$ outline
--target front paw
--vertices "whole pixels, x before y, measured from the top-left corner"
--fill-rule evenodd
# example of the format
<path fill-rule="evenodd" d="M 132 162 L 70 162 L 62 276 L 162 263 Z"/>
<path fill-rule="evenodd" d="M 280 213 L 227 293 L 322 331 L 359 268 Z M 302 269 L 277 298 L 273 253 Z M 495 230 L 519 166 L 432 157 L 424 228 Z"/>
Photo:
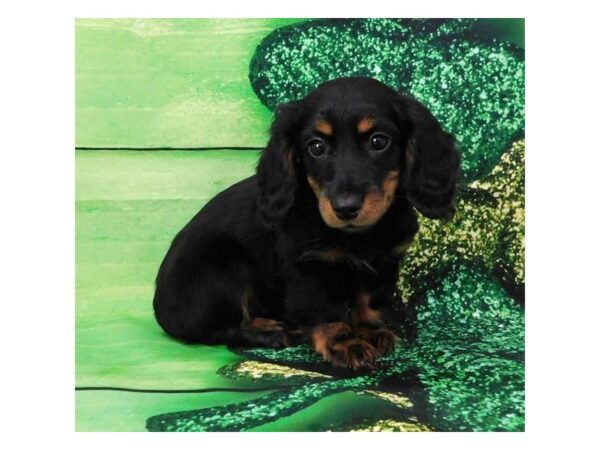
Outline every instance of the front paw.
<path fill-rule="evenodd" d="M 369 343 L 359 338 L 352 338 L 337 343 L 332 346 L 330 350 L 329 358 L 325 358 L 334 366 L 355 370 L 364 368 L 373 369 L 375 366 L 375 362 L 379 354 L 376 348 Z"/>
<path fill-rule="evenodd" d="M 352 331 L 348 324 L 341 322 L 330 323 L 322 324 L 314 328 L 311 334 L 313 346 L 317 352 L 321 354 L 325 361 L 329 362 L 334 366 L 356 370 L 362 368 L 374 368 L 375 361 L 379 354 L 376 348 L 366 341 L 357 337 Z"/>
<path fill-rule="evenodd" d="M 395 346 L 399 339 L 393 332 L 388 329 L 381 327 L 374 328 L 372 327 L 363 327 L 359 326 L 356 330 L 356 335 L 369 343 L 374 347 L 381 356 L 389 354 L 393 351 Z"/>

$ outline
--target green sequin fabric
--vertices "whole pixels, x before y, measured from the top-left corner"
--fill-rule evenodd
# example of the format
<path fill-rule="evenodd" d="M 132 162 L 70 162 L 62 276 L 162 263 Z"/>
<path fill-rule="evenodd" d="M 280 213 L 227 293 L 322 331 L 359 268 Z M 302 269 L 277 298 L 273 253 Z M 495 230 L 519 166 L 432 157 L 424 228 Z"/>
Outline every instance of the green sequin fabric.
<path fill-rule="evenodd" d="M 354 19 L 312 21 L 278 29 L 262 41 L 250 65 L 250 80 L 260 100 L 271 109 L 282 102 L 299 98 L 323 81 L 345 75 L 373 76 L 393 87 L 411 93 L 428 105 L 446 129 L 456 135 L 461 143 L 465 179 L 457 198 L 457 215 L 449 224 L 420 217 L 420 231 L 401 268 L 398 308 L 406 319 L 400 334 L 404 337 L 391 355 L 379 360 L 376 370 L 369 372 L 336 371 L 306 346 L 277 350 L 255 349 L 242 351 L 243 361 L 220 368 L 219 374 L 225 379 L 257 383 L 272 383 L 273 390 L 258 398 L 234 404 L 190 411 L 171 412 L 148 418 L 147 429 L 154 431 L 250 431 L 303 410 L 323 399 L 349 392 L 372 399 L 371 414 L 339 422 L 325 421 L 317 427 L 321 431 L 524 431 L 524 199 L 524 54 L 512 44 L 492 39 L 485 40 L 471 32 L 474 20 L 430 20 Z"/>
<path fill-rule="evenodd" d="M 269 35 L 257 49 L 250 67 L 250 81 L 260 100 L 272 110 L 280 103 L 299 99 L 323 82 L 344 76 L 368 76 L 379 80 L 393 88 L 411 94 L 428 106 L 447 131 L 455 135 L 461 145 L 464 180 L 470 182 L 488 174 L 512 141 L 522 136 L 524 125 L 524 52 L 512 44 L 478 36 L 471 31 L 474 20 L 432 20 L 358 19 L 354 20 L 319 20 L 282 28 Z"/>

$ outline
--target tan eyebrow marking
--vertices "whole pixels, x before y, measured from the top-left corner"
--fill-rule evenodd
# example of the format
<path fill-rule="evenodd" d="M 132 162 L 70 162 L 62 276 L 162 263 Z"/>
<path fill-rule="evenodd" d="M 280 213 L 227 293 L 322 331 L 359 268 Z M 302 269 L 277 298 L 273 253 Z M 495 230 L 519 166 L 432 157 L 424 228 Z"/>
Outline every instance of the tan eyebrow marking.
<path fill-rule="evenodd" d="M 374 127 L 375 123 L 375 119 L 371 117 L 363 117 L 359 122 L 357 126 L 357 129 L 359 133 L 366 133 L 372 129 Z"/>
<path fill-rule="evenodd" d="M 333 127 L 328 121 L 321 119 L 316 122 L 315 127 L 316 129 L 325 135 L 330 136 L 333 134 Z"/>

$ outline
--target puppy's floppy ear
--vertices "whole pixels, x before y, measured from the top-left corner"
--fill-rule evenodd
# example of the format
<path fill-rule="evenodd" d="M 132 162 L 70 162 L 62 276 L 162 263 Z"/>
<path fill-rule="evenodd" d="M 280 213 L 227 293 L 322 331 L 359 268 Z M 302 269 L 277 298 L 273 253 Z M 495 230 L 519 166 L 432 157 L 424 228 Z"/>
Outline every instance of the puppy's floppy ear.
<path fill-rule="evenodd" d="M 257 177 L 259 192 L 256 205 L 258 218 L 262 224 L 270 228 L 281 222 L 292 205 L 295 197 L 296 185 L 296 175 L 297 155 L 294 149 L 294 132 L 297 128 L 300 120 L 301 106 L 300 102 L 292 102 L 278 106 L 271 129 L 271 136 L 267 146 L 263 151 L 257 167 Z"/>
<path fill-rule="evenodd" d="M 394 103 L 397 114 L 403 128 L 408 131 L 408 141 L 406 151 L 406 167 L 404 177 L 405 187 L 408 199 L 418 211 L 427 217 L 437 219 L 451 219 L 455 211 L 454 202 L 460 170 L 460 157 L 455 147 L 455 141 L 453 136 L 443 131 L 438 121 L 425 106 L 413 98 L 403 95 L 398 95 Z"/>

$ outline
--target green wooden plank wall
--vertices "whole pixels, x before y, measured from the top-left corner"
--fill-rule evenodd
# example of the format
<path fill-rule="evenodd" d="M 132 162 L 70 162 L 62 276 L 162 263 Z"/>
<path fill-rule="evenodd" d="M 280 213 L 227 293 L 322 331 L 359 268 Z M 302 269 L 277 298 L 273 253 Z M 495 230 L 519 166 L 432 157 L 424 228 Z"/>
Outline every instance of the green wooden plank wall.
<path fill-rule="evenodd" d="M 265 143 L 271 115 L 254 94 L 248 80 L 248 67 L 255 48 L 263 38 L 276 28 L 299 21 L 301 19 L 158 19 L 78 19 L 76 23 L 76 146 L 81 147 L 152 147 L 261 146 Z"/>
<path fill-rule="evenodd" d="M 256 151 L 158 152 L 80 150 L 76 152 L 76 386 L 83 387 L 105 386 L 140 389 L 193 389 L 245 387 L 216 375 L 218 368 L 241 359 L 221 347 L 186 346 L 167 338 L 154 322 L 151 303 L 155 273 L 173 236 L 210 197 L 253 172 L 258 155 Z M 256 98 L 247 79 L 248 65 L 257 43 L 275 28 L 296 21 L 284 19 L 216 20 L 81 19 L 76 21 L 76 146 L 98 148 L 132 147 L 137 148 L 235 146 L 262 146 L 265 142 L 272 114 Z M 146 417 L 169 411 L 221 405 L 261 396 L 266 393 L 222 392 L 195 394 L 161 394 L 95 391 L 78 391 L 76 397 L 76 430 L 144 430 Z"/>

